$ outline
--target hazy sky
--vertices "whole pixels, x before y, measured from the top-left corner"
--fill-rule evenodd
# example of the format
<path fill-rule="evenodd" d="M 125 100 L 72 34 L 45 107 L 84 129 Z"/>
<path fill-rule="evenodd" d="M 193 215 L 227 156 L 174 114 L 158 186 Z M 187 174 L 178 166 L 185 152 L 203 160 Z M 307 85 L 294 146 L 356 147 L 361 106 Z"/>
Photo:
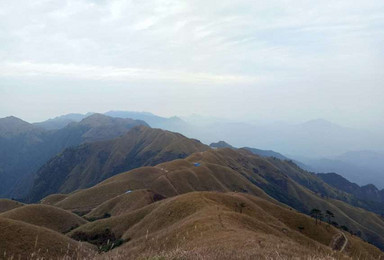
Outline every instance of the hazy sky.
<path fill-rule="evenodd" d="M 122 110 L 149 111 L 164 116 L 198 114 L 245 120 L 266 120 L 303 121 L 315 118 L 323 118 L 346 125 L 357 126 L 384 126 L 384 0 L 323 0 L 304 1 L 300 0 L 226 1 L 137 0 L 133 1 L 109 0 L 84 1 L 80 0 L 35 1 L 0 0 L 0 117 L 14 115 L 29 121 L 36 121 L 71 112 Z"/>

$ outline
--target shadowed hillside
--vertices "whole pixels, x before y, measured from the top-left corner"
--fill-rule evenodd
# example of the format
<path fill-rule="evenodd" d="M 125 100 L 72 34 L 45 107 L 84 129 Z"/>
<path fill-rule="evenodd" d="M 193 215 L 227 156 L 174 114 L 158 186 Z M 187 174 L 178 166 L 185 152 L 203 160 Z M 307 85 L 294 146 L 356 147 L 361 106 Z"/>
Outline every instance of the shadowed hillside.
<path fill-rule="evenodd" d="M 384 189 L 384 181 L 383 177 L 384 169 L 384 153 L 382 150 L 376 151 L 365 150 L 361 151 L 350 151 L 337 156 L 330 156 L 318 159 L 302 158 L 303 161 L 314 171 L 324 173 L 334 172 L 339 174 L 351 181 L 361 186 L 365 186 L 373 183 L 379 190 Z"/>
<path fill-rule="evenodd" d="M 340 175 L 333 173 L 320 173 L 316 175 L 324 181 L 330 185 L 338 189 L 352 194 L 358 198 L 368 201 L 372 201 L 372 204 L 377 205 L 377 203 L 384 204 L 384 189 L 380 190 L 372 184 L 361 186 L 358 185 L 349 181 Z M 383 214 L 384 212 L 378 211 Z M 376 211 L 378 210 L 376 207 Z"/>
<path fill-rule="evenodd" d="M 208 150 L 210 148 L 195 140 L 186 138 L 180 134 L 142 126 L 136 127 L 123 136 L 109 141 L 90 143 L 67 149 L 41 167 L 37 174 L 30 194 L 28 198 L 31 201 L 37 201 L 46 196 L 53 193 L 68 193 L 80 188 L 86 188 L 96 184 L 107 178 L 119 173 L 135 168 L 148 165 L 155 165 L 159 163 L 179 158 L 183 158 L 195 152 Z"/>
<path fill-rule="evenodd" d="M 113 118 L 98 114 L 94 114 L 77 123 L 72 123 L 62 129 L 49 131 L 23 121 L 15 117 L 11 117 L 0 119 L 0 197 L 13 197 L 20 198 L 27 193 L 33 181 L 33 173 L 49 159 L 66 148 L 84 143 L 114 138 L 123 134 L 133 127 L 139 125 L 147 125 L 142 121 L 129 119 Z"/>

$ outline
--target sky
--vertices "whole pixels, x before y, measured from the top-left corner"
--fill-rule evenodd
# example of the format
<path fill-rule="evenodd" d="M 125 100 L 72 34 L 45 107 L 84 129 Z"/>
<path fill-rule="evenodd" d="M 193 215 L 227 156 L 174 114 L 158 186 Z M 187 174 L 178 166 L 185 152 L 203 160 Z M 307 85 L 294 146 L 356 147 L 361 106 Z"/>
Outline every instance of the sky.
<path fill-rule="evenodd" d="M 147 111 L 164 116 L 197 114 L 248 121 L 281 121 L 296 122 L 322 118 L 347 126 L 380 128 L 384 126 L 384 1 L 380 0 L 309 0 L 227 1 L 137 0 L 133 1 L 111 0 L 56 0 L 12 1 L 0 0 L 0 117 L 14 115 L 30 122 L 40 121 L 66 113 L 105 112 L 111 110 Z"/>

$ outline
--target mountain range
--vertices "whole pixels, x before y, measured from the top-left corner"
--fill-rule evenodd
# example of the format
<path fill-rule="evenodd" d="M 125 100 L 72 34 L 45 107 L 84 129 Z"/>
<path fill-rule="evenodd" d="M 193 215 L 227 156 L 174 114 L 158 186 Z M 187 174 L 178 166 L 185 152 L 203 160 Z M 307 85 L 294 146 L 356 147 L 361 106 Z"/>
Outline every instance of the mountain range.
<path fill-rule="evenodd" d="M 0 176 L 7 184 L 0 187 L 4 197 L 14 194 L 24 198 L 22 202 L 0 198 L 0 256 L 27 258 L 31 256 L 50 258 L 187 259 L 237 259 L 272 258 L 345 259 L 350 258 L 379 259 L 384 256 L 384 207 L 383 193 L 373 185 L 360 186 L 335 173 L 313 173 L 302 168 L 311 167 L 273 150 L 252 148 L 252 144 L 235 147 L 223 141 L 206 145 L 196 139 L 166 129 L 182 129 L 183 134 L 196 128 L 181 118 L 166 118 L 147 113 L 112 111 L 105 114 L 71 114 L 43 122 L 31 124 L 14 117 L 0 119 Z M 349 153 L 338 158 L 351 163 L 361 158 L 370 164 L 359 163 L 363 169 L 373 164 L 380 168 L 379 158 L 366 153 Z M 299 126 L 315 136 L 314 125 L 318 128 L 319 134 L 335 126 L 319 121 Z"/>
<path fill-rule="evenodd" d="M 321 231 L 315 229 L 315 222 L 301 222 L 300 212 L 309 214 L 312 208 L 332 211 L 335 217 L 332 221 L 380 247 L 384 244 L 384 220 L 377 215 L 350 205 L 338 199 L 353 196 L 331 187 L 316 176 L 302 170 L 289 161 L 283 161 L 276 158 L 266 158 L 255 155 L 244 149 L 236 150 L 224 148 L 195 153 L 184 159 L 179 159 L 159 164 L 153 167 L 142 167 L 111 177 L 90 188 L 80 190 L 67 194 L 54 194 L 42 199 L 41 203 L 49 205 L 85 215 L 85 219 L 93 219 L 90 223 L 78 227 L 67 234 L 74 239 L 89 242 L 101 247 L 103 242 L 93 239 L 104 236 L 108 226 L 108 235 L 111 239 L 127 241 L 124 248 L 128 247 L 127 252 L 138 254 L 133 248 L 140 244 L 146 229 L 151 230 L 148 235 L 156 237 L 160 233 L 168 234 L 167 228 L 171 225 L 179 231 L 185 229 L 176 224 L 199 216 L 201 210 L 207 210 L 217 203 L 219 211 L 215 210 L 213 225 L 220 225 L 220 216 L 216 223 L 217 213 L 223 208 L 221 220 L 224 226 L 234 227 L 236 222 L 228 214 L 227 208 L 233 210 L 233 217 L 237 218 L 236 214 L 250 213 L 255 218 L 259 213 L 253 213 L 255 200 L 265 208 L 278 207 L 273 212 L 280 211 L 279 207 L 285 208 L 284 212 L 292 212 L 296 221 L 288 228 L 281 224 L 281 231 L 285 228 L 288 233 L 297 233 L 301 223 L 311 236 Z M 333 236 L 327 231 L 329 237 L 322 242 L 328 246 Z M 274 223 L 265 219 L 255 223 L 264 223 L 268 226 Z M 148 199 L 137 204 L 139 198 L 143 197 L 149 195 Z M 204 213 L 201 224 L 210 217 Z M 249 232 L 247 225 L 241 224 L 241 219 L 239 225 L 245 227 L 244 232 Z M 202 193 L 202 191 L 220 192 L 216 194 Z M 283 213 L 276 213 L 281 217 Z M 307 186 L 300 184 L 305 182 Z M 364 222 L 359 221 L 364 218 Z"/>
<path fill-rule="evenodd" d="M 179 134 L 161 130 L 149 128 L 145 126 L 138 126 L 129 130 L 129 132 L 117 138 L 105 141 L 88 143 L 66 149 L 61 153 L 54 157 L 45 164 L 37 171 L 31 191 L 27 199 L 34 202 L 39 200 L 43 197 L 52 193 L 68 193 L 78 189 L 92 186 L 113 175 L 135 168 L 159 164 L 159 163 L 185 157 L 197 151 L 204 151 L 210 148 L 195 140 L 189 139 Z"/>
<path fill-rule="evenodd" d="M 298 160 L 305 162 L 306 169 L 317 172 L 326 173 L 335 172 L 340 174 L 352 181 L 360 185 L 376 184 L 374 185 L 383 190 L 384 186 L 384 180 L 382 177 L 384 173 L 384 152 L 378 151 L 362 150 L 364 151 L 353 151 L 344 153 L 336 156 L 323 158 L 313 159 L 302 157 Z"/>
<path fill-rule="evenodd" d="M 147 125 L 144 121 L 128 119 L 114 118 L 109 117 L 99 114 L 94 114 L 85 118 L 79 122 L 72 122 L 63 128 L 55 130 L 47 130 L 14 117 L 8 117 L 0 120 L 0 196 L 14 197 L 21 198 L 32 182 L 32 174 L 40 168 L 44 163 L 67 147 L 75 146 L 84 143 L 104 140 L 119 136 L 125 133 L 131 128 L 138 125 Z"/>

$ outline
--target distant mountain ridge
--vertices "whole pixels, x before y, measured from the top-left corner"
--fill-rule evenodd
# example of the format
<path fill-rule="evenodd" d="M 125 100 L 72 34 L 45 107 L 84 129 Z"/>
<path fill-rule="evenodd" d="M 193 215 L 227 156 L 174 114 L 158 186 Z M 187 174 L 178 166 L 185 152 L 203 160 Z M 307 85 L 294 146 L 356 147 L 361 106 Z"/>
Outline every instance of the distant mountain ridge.
<path fill-rule="evenodd" d="M 148 112 L 126 111 L 109 111 L 102 114 L 110 117 L 119 118 L 127 118 L 131 119 L 144 121 L 150 126 L 154 128 L 160 128 L 166 130 L 181 132 L 186 132 L 186 130 L 190 128 L 190 125 L 180 118 L 176 116 L 171 117 L 167 118 L 167 117 L 158 116 Z M 87 117 L 96 113 L 90 112 L 84 114 L 79 114 L 73 113 L 60 116 L 40 122 L 32 123 L 36 126 L 49 130 L 60 129 L 66 126 L 71 123 L 78 122 Z"/>
<path fill-rule="evenodd" d="M 264 150 L 255 148 L 245 147 L 241 147 L 243 148 L 239 148 L 240 149 L 244 149 L 249 151 L 254 154 L 264 157 L 273 157 L 277 158 L 281 160 L 292 160 L 287 157 L 277 152 L 270 150 Z M 211 142 L 210 147 L 215 148 L 227 148 L 238 149 L 238 148 L 236 148 L 224 141 L 218 141 L 220 142 L 212 143 Z"/>
<path fill-rule="evenodd" d="M 384 189 L 380 190 L 373 184 L 369 184 L 364 186 L 360 186 L 356 184 L 349 181 L 340 175 L 335 173 L 318 173 L 317 175 L 324 181 L 330 185 L 338 189 L 352 194 L 358 198 L 368 201 L 372 201 L 379 202 L 384 204 Z"/>
<path fill-rule="evenodd" d="M 49 159 L 66 148 L 83 143 L 104 140 L 116 137 L 125 133 L 134 126 L 141 125 L 147 125 L 145 122 L 131 119 L 113 118 L 98 114 L 94 114 L 78 122 L 73 122 L 63 128 L 56 130 L 47 130 L 13 117 L 0 119 L 0 197 L 15 197 L 19 198 L 27 191 L 32 180 L 30 176 L 35 171 L 44 163 Z"/>
<path fill-rule="evenodd" d="M 0 139 L 1 137 L 5 138 L 15 136 L 15 135 L 26 134 L 29 132 L 35 131 L 36 132 L 40 132 L 41 130 L 40 128 L 33 125 L 16 117 L 12 116 L 8 116 L 10 117 L 0 118 Z"/>
<path fill-rule="evenodd" d="M 80 114 L 78 113 L 70 113 L 72 114 L 68 114 L 60 116 L 41 122 L 33 123 L 33 125 L 43 128 L 47 130 L 55 130 L 63 128 L 69 124 L 70 123 L 75 122 L 79 122 L 83 119 L 93 114 L 93 113 Z"/>
<path fill-rule="evenodd" d="M 364 150 L 360 151 L 352 151 L 341 154 L 337 156 L 317 159 L 303 158 L 299 158 L 309 167 L 308 169 L 312 171 L 324 173 L 335 172 L 345 177 L 349 180 L 363 186 L 372 183 L 380 189 L 384 188 L 384 151 L 377 151 Z"/>
<path fill-rule="evenodd" d="M 247 147 L 237 148 L 231 145 L 224 141 L 218 141 L 220 142 L 212 143 L 211 142 L 210 147 L 215 148 L 225 148 L 240 149 L 244 149 L 249 151 L 253 153 L 254 154 L 264 157 L 274 157 L 283 160 L 290 160 L 290 159 L 277 152 L 270 150 L 265 150 L 254 148 Z"/>
<path fill-rule="evenodd" d="M 215 148 L 232 148 L 237 149 L 235 148 L 231 145 L 227 143 L 224 141 L 219 141 L 215 143 L 211 143 L 210 146 L 210 147 Z"/>

